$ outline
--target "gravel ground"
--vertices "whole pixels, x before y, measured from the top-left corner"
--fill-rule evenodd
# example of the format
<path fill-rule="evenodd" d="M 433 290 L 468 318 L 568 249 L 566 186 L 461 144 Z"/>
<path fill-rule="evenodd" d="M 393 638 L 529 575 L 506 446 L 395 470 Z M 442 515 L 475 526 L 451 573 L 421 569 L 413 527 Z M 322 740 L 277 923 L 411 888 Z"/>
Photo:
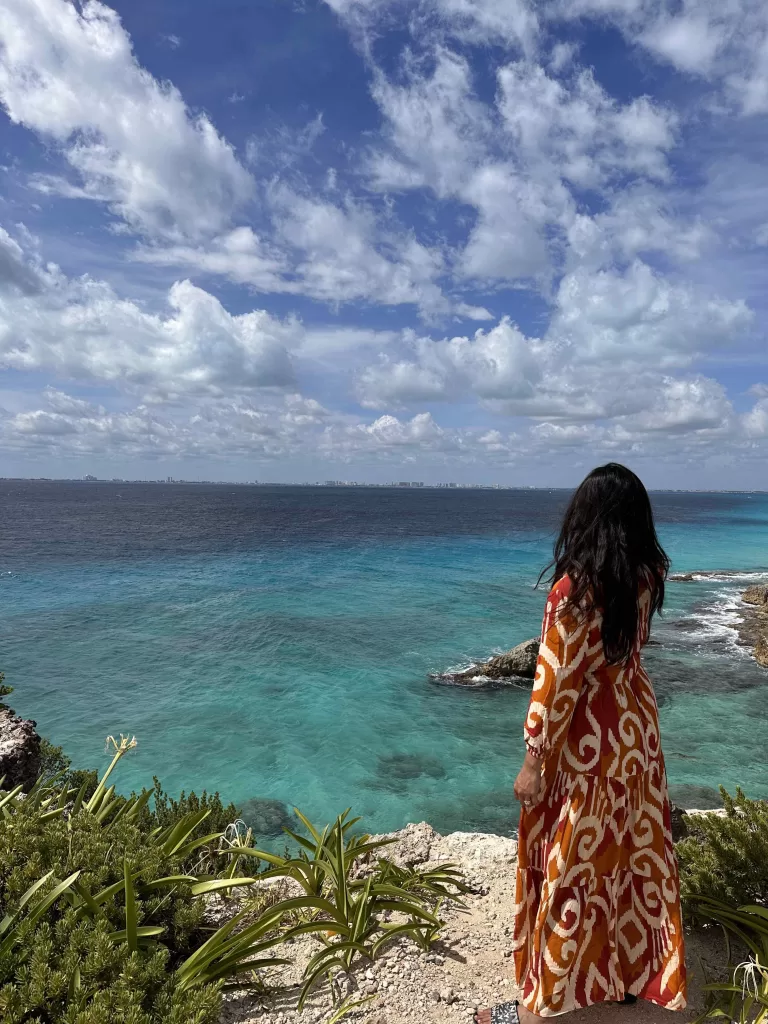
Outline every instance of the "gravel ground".
<path fill-rule="evenodd" d="M 446 1024 L 471 1021 L 475 1009 L 516 997 L 511 957 L 516 845 L 511 838 L 471 833 L 455 833 L 442 837 L 423 822 L 398 832 L 399 844 L 390 848 L 387 855 L 407 865 L 450 861 L 463 868 L 474 892 L 465 899 L 468 909 L 448 908 L 441 914 L 447 923 L 440 941 L 426 954 L 408 941 L 390 947 L 374 965 L 361 964 L 345 984 L 351 998 L 373 997 L 365 1006 L 346 1015 L 343 1020 L 357 1024 Z M 315 992 L 300 1015 L 295 1010 L 302 966 L 319 947 L 314 938 L 301 938 L 287 948 L 295 963 L 269 972 L 272 994 L 263 998 L 239 993 L 226 1001 L 220 1024 L 318 1024 L 332 1017 L 331 997 L 327 986 Z M 716 976 L 725 961 L 724 943 L 718 931 L 693 933 L 687 936 L 687 958 L 689 970 L 689 1008 L 679 1016 L 644 1002 L 626 1008 L 607 1004 L 568 1015 L 569 1022 L 645 1024 L 692 1020 L 702 1008 L 702 965 L 710 976 Z"/>

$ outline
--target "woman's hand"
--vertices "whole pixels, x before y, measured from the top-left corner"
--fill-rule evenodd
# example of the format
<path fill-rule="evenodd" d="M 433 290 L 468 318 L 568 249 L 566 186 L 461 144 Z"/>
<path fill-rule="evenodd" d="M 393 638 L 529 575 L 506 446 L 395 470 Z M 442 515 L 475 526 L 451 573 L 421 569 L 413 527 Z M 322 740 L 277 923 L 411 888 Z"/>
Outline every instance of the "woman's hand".
<path fill-rule="evenodd" d="M 541 793 L 542 786 L 541 765 L 541 760 L 534 757 L 527 751 L 523 765 L 515 781 L 514 788 L 515 795 L 525 810 L 529 810 L 538 803 Z"/>

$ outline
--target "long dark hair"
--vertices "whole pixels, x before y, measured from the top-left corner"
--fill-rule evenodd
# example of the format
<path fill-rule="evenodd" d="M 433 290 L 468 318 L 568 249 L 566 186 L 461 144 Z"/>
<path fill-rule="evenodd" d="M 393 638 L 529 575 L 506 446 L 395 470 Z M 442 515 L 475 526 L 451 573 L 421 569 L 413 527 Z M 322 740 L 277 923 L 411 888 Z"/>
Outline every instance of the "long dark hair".
<path fill-rule="evenodd" d="M 666 577 L 670 562 L 657 537 L 649 497 L 640 479 L 625 466 L 610 462 L 593 470 L 577 488 L 566 510 L 562 527 L 554 547 L 554 558 L 541 574 L 540 581 L 551 569 L 553 582 L 567 574 L 572 582 L 568 602 L 574 608 L 600 608 L 602 612 L 602 638 L 606 660 L 613 664 L 626 662 L 632 652 L 638 632 L 638 589 L 641 578 L 646 577 L 652 591 L 649 618 L 663 606 Z"/>

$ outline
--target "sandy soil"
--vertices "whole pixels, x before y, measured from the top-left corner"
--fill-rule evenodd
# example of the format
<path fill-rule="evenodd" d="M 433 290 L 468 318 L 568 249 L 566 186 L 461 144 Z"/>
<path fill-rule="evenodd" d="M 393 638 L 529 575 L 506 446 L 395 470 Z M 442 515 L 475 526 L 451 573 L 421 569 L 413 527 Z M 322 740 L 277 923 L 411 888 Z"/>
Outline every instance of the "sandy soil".
<path fill-rule="evenodd" d="M 346 1015 L 343 1020 L 363 1024 L 450 1024 L 470 1021 L 476 1008 L 515 998 L 510 944 L 516 852 L 516 841 L 504 837 L 458 832 L 441 838 L 427 824 L 411 825 L 397 834 L 401 841 L 387 853 L 404 863 L 452 862 L 462 866 L 474 891 L 466 898 L 467 910 L 452 909 L 443 913 L 447 925 L 440 940 L 427 955 L 407 941 L 392 947 L 373 965 L 361 964 L 346 985 L 351 999 L 373 997 L 367 1005 Z M 327 988 L 316 992 L 300 1016 L 295 1009 L 302 965 L 318 947 L 314 939 L 298 939 L 290 948 L 295 964 L 271 971 L 272 995 L 262 999 L 240 993 L 226 1002 L 220 1024 L 318 1024 L 331 1018 L 331 998 Z M 678 1015 L 643 1002 L 633 1006 L 601 1005 L 567 1015 L 572 1022 L 644 1024 L 692 1020 L 703 1009 L 702 966 L 709 977 L 721 975 L 725 957 L 724 942 L 718 931 L 694 933 L 687 936 L 687 960 L 689 971 L 689 1009 Z"/>

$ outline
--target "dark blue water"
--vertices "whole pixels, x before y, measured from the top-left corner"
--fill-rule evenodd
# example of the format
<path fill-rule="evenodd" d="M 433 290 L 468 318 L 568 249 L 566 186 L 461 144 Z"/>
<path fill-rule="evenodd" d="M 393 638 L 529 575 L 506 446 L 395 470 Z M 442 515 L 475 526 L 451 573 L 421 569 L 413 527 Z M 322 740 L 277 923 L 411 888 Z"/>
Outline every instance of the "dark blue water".
<path fill-rule="evenodd" d="M 229 799 L 294 802 L 320 820 L 350 805 L 377 831 L 428 818 L 439 829 L 468 828 L 511 832 L 517 819 L 510 788 L 521 757 L 521 729 L 528 695 L 523 691 L 469 693 L 430 684 L 427 674 L 481 658 L 537 633 L 544 595 L 532 587 L 548 556 L 566 492 L 170 486 L 1 482 L 0 487 L 0 667 L 16 690 L 12 703 L 82 765 L 102 766 L 105 735 L 135 732 L 140 746 L 120 767 L 122 788 L 141 787 L 157 773 L 169 789 L 216 787 Z M 668 611 L 647 659 L 658 693 L 669 773 L 675 796 L 689 806 L 704 806 L 720 782 L 768 797 L 768 676 L 736 645 L 732 622 L 736 596 L 750 576 L 669 585 Z M 661 536 L 677 569 L 768 570 L 768 496 L 659 493 L 653 497 Z"/>

